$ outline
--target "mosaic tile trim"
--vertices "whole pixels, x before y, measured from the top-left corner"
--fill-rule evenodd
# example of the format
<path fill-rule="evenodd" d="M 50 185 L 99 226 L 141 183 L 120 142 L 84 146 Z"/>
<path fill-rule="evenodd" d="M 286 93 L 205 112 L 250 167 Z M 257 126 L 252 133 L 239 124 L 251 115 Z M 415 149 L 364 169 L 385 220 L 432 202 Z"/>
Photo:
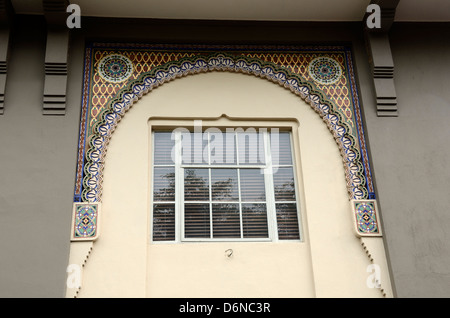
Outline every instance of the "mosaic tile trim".
<path fill-rule="evenodd" d="M 108 141 L 118 122 L 125 113 L 139 97 L 156 87 L 176 78 L 200 72 L 221 71 L 241 72 L 265 78 L 281 85 L 298 95 L 313 107 L 326 123 L 339 146 L 343 158 L 350 198 L 357 199 L 374 198 L 374 194 L 367 154 L 351 58 L 350 49 L 343 47 L 242 46 L 184 46 L 162 45 L 147 46 L 143 45 L 97 44 L 86 48 L 83 100 L 75 197 L 75 201 L 100 202 L 101 192 L 103 161 Z M 99 74 L 99 61 L 112 54 L 121 55 L 133 62 L 133 74 L 126 80 L 119 83 L 109 82 Z M 325 56 L 330 65 L 339 67 L 336 78 L 328 81 L 313 79 L 309 69 L 311 62 Z M 328 72 L 323 68 L 321 73 Z"/>
<path fill-rule="evenodd" d="M 71 241 L 79 241 L 94 240 L 98 238 L 99 234 L 98 219 L 99 219 L 100 205 L 99 203 L 74 203 L 73 211 L 72 232 Z"/>
<path fill-rule="evenodd" d="M 361 155 L 362 153 L 361 159 L 363 166 L 365 174 L 366 180 L 366 187 L 368 191 L 367 199 L 376 199 L 374 187 L 372 177 L 371 167 L 368 155 L 368 150 L 367 150 L 362 117 L 361 108 L 357 91 L 356 86 L 357 88 L 356 81 L 353 69 L 353 64 L 350 53 L 347 56 L 347 64 L 349 75 L 350 84 L 353 89 L 351 91 L 352 96 L 352 100 L 354 107 L 354 121 L 357 127 L 357 133 L 359 144 Z"/>
<path fill-rule="evenodd" d="M 381 230 L 379 222 L 377 206 L 375 200 L 352 200 L 352 208 L 355 225 L 355 229 L 358 236 L 381 236 Z"/>

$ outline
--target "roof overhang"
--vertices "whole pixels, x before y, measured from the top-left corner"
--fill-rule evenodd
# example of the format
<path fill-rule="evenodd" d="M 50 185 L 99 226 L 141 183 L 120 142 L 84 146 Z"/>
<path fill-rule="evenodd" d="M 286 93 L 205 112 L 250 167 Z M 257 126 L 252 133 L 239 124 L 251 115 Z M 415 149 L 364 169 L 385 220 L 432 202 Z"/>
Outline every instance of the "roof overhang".
<path fill-rule="evenodd" d="M 362 21 L 366 12 L 367 6 L 372 2 L 368 0 L 229 0 L 225 1 L 219 0 L 118 0 L 71 0 L 70 3 L 80 5 L 82 16 L 101 17 L 132 18 L 212 20 L 273 21 L 316 21 L 339 22 Z M 450 21 L 450 0 L 401 0 L 396 10 L 395 21 L 404 22 L 445 22 Z M 32 0 L 11 0 L 17 14 L 43 14 L 42 1 Z"/>

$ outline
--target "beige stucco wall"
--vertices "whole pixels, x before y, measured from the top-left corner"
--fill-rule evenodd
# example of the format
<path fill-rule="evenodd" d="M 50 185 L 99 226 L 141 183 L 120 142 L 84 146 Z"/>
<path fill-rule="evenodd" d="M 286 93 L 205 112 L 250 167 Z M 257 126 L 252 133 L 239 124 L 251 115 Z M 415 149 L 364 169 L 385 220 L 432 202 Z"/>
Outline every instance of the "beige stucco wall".
<path fill-rule="evenodd" d="M 379 264 L 382 272 L 382 287 L 387 296 L 391 295 L 383 247 L 381 238 L 370 238 L 371 260 L 354 233 L 342 161 L 338 147 L 323 121 L 305 102 L 289 91 L 266 80 L 243 74 L 215 72 L 189 76 L 161 86 L 138 101 L 121 121 L 110 142 L 105 162 L 100 237 L 94 244 L 87 260 L 81 243 L 73 242 L 71 263 L 84 262 L 82 285 L 77 297 L 382 297 L 381 289 L 368 287 L 366 282 L 370 274 L 367 269 L 372 262 Z M 253 243 L 246 242 L 154 244 L 150 241 L 151 208 L 150 200 L 151 182 L 150 157 L 151 141 L 149 131 L 157 118 L 183 118 L 211 120 L 224 114 L 235 119 L 253 118 L 274 120 L 279 119 L 279 125 L 293 125 L 298 188 L 300 200 L 303 242 Z M 231 248 L 234 252 L 231 258 L 225 257 L 225 250 Z M 68 296 L 74 292 L 68 289 Z"/>

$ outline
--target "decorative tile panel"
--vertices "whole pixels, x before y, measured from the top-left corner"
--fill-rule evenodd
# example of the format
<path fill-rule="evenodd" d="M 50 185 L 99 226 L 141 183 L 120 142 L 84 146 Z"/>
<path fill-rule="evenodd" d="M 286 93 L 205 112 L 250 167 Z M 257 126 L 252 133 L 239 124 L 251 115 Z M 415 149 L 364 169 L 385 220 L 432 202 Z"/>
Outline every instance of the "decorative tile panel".
<path fill-rule="evenodd" d="M 352 205 L 353 215 L 355 224 L 355 228 L 357 236 L 381 236 L 381 231 L 378 214 L 376 200 L 353 200 Z"/>
<path fill-rule="evenodd" d="M 128 58 L 122 55 L 117 54 L 113 54 L 104 57 L 99 63 L 98 68 L 98 72 L 101 78 L 108 82 L 115 83 L 119 83 L 125 81 L 132 75 L 133 71 L 133 65 L 132 61 Z"/>
<path fill-rule="evenodd" d="M 219 71 L 239 72 L 249 74 L 269 80 L 288 89 L 301 98 L 315 110 L 328 127 L 336 141 L 343 157 L 346 181 L 350 199 L 375 199 L 370 166 L 368 158 L 351 52 L 351 48 L 344 46 L 280 46 L 226 45 L 183 45 L 100 43 L 91 43 L 86 47 L 84 80 L 76 181 L 74 202 L 101 202 L 102 186 L 103 162 L 109 140 L 117 124 L 129 108 L 142 96 L 158 86 L 180 77 L 203 72 Z"/>
<path fill-rule="evenodd" d="M 333 84 L 339 81 L 342 75 L 342 71 L 341 67 L 337 61 L 331 58 L 327 57 L 319 57 L 314 59 L 310 62 L 308 66 L 308 70 L 309 74 L 313 80 L 323 85 L 328 85 Z"/>
<path fill-rule="evenodd" d="M 94 240 L 98 238 L 99 234 L 99 219 L 100 203 L 74 203 L 73 211 L 72 232 L 72 241 L 76 241 L 80 240 L 84 241 L 89 240 Z"/>

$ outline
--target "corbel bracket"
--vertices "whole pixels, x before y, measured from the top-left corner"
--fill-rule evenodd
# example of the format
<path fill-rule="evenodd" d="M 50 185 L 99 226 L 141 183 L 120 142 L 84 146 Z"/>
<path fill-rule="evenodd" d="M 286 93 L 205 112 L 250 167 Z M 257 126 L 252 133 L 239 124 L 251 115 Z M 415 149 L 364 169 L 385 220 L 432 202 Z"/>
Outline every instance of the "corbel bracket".
<path fill-rule="evenodd" d="M 369 56 L 369 60 L 371 67 L 376 96 L 377 108 L 377 115 L 380 117 L 398 117 L 397 96 L 394 81 L 394 64 L 391 51 L 389 39 L 389 31 L 394 21 L 395 13 L 399 0 L 372 0 L 370 4 L 376 4 L 380 6 L 381 24 L 380 28 L 368 28 L 365 23 L 365 33 L 366 45 Z M 364 19 L 364 22 L 367 18 L 367 13 Z"/>
<path fill-rule="evenodd" d="M 11 25 L 14 14 L 14 11 L 12 6 L 10 0 L 0 0 L 0 115 L 3 115 L 4 111 L 4 102 L 6 85 L 7 77 L 8 61 L 9 57 Z"/>
<path fill-rule="evenodd" d="M 43 100 L 43 115 L 64 115 L 66 111 L 67 70 L 70 31 L 66 25 L 67 14 L 66 10 L 68 5 L 70 4 L 68 0 L 43 0 L 44 15 L 47 22 L 47 38 L 45 60 L 45 78 Z"/>

